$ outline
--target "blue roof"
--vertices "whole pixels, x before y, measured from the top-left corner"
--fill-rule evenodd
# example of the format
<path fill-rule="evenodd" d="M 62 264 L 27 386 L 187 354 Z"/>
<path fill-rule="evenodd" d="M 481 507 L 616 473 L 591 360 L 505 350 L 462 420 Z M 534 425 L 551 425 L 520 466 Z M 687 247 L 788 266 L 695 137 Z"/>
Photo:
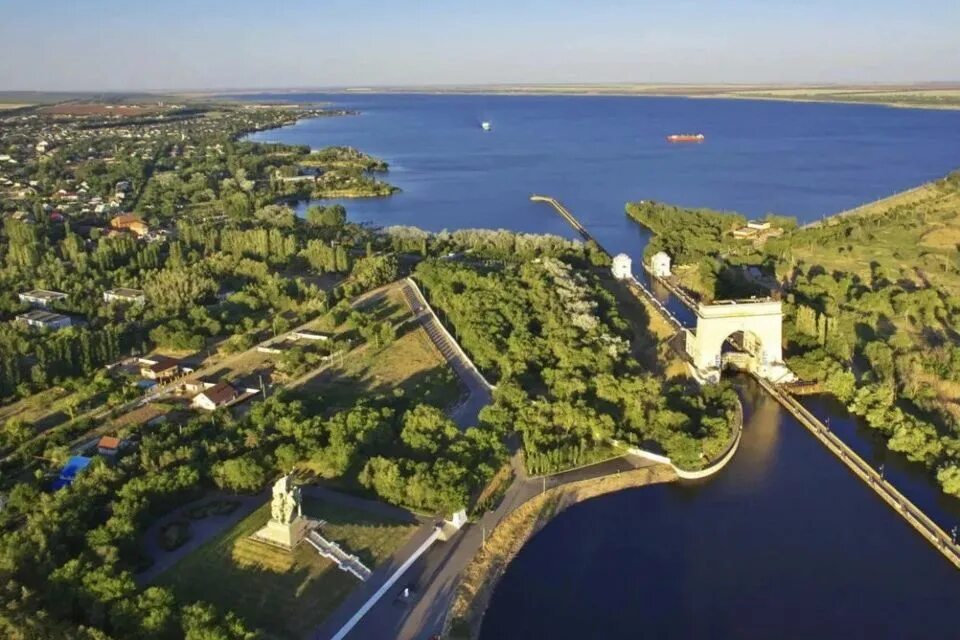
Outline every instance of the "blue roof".
<path fill-rule="evenodd" d="M 82 456 L 73 456 L 68 461 L 61 471 L 59 476 L 51 485 L 54 491 L 70 485 L 73 481 L 78 473 L 91 464 L 93 458 Z"/>

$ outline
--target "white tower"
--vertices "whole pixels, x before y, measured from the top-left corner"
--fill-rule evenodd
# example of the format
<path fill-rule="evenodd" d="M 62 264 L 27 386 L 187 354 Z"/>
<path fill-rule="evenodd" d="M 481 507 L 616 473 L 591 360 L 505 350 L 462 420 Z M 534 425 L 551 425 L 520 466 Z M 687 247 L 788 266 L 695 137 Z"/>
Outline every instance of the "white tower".
<path fill-rule="evenodd" d="M 628 279 L 632 276 L 632 260 L 626 253 L 621 253 L 613 258 L 611 271 L 614 277 L 619 280 Z"/>
<path fill-rule="evenodd" d="M 668 254 L 662 251 L 653 255 L 651 259 L 651 271 L 655 277 L 665 278 L 671 276 L 671 260 Z"/>

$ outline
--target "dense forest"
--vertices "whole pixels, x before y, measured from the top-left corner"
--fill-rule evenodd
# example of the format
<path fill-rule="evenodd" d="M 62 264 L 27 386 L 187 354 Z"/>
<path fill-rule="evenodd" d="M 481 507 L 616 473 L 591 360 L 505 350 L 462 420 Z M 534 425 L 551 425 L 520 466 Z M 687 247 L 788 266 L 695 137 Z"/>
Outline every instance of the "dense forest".
<path fill-rule="evenodd" d="M 749 242 L 734 240 L 727 231 L 740 219 L 721 213 L 672 209 L 672 215 L 650 216 L 640 205 L 627 207 L 631 216 L 659 233 L 653 244 L 670 252 L 670 241 L 660 242 L 660 234 L 669 239 L 685 234 L 696 239 L 694 252 L 677 261 L 709 261 L 717 267 L 700 268 L 696 281 L 682 281 L 693 288 L 704 288 L 715 298 L 757 293 L 755 285 L 738 276 L 750 265 L 781 282 L 786 315 L 784 330 L 786 363 L 805 380 L 816 381 L 885 438 L 890 449 L 930 468 L 945 492 L 960 496 L 960 343 L 956 328 L 960 325 L 960 172 L 939 181 L 813 226 L 794 230 L 759 247 Z M 704 272 L 730 275 L 719 279 L 703 278 Z"/>
<path fill-rule="evenodd" d="M 495 404 L 484 411 L 481 421 L 505 432 L 515 429 L 522 434 L 526 464 L 531 473 L 547 473 L 590 462 L 610 454 L 610 439 L 660 448 L 680 464 L 696 468 L 727 445 L 736 398 L 732 391 L 722 386 L 699 391 L 681 383 L 665 383 L 652 376 L 630 355 L 630 328 L 620 315 L 614 297 L 591 276 L 554 256 L 530 261 L 495 263 L 481 267 L 441 261 L 426 261 L 416 269 L 416 277 L 468 353 L 496 386 Z"/>

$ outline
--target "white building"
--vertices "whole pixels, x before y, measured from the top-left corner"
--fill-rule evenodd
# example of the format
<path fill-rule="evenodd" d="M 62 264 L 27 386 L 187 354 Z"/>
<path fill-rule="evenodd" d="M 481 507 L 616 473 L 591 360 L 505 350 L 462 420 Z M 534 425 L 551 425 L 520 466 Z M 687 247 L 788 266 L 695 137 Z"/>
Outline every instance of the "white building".
<path fill-rule="evenodd" d="M 42 310 L 33 310 L 17 316 L 16 320 L 30 327 L 35 328 L 54 330 L 70 327 L 72 323 L 71 317 Z"/>
<path fill-rule="evenodd" d="M 117 288 L 105 291 L 103 295 L 103 300 L 108 303 L 114 302 L 134 304 L 145 304 L 145 296 L 142 290 L 126 288 Z"/>
<path fill-rule="evenodd" d="M 626 253 L 620 253 L 613 258 L 611 271 L 614 277 L 620 280 L 629 279 L 632 275 L 632 260 Z"/>
<path fill-rule="evenodd" d="M 65 300 L 68 296 L 65 293 L 41 289 L 34 290 L 18 294 L 19 301 L 35 307 L 41 307 L 45 308 L 49 307 L 52 303 Z"/>
<path fill-rule="evenodd" d="M 654 276 L 664 278 L 671 276 L 671 260 L 668 254 L 662 251 L 653 255 L 651 259 L 651 271 Z"/>
<path fill-rule="evenodd" d="M 192 399 L 191 404 L 193 408 L 209 411 L 213 411 L 234 401 L 242 394 L 230 384 L 224 382 L 220 382 L 200 393 Z"/>

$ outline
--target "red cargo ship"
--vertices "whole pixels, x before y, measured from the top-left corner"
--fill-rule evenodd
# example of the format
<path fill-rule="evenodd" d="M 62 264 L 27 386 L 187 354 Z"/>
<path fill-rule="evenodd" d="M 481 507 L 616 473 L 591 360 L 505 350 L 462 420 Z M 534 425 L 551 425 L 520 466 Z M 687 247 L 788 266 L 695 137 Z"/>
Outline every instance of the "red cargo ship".
<path fill-rule="evenodd" d="M 705 136 L 701 133 L 696 134 L 673 134 L 666 137 L 667 141 L 672 143 L 683 142 L 701 142 L 705 140 Z"/>

